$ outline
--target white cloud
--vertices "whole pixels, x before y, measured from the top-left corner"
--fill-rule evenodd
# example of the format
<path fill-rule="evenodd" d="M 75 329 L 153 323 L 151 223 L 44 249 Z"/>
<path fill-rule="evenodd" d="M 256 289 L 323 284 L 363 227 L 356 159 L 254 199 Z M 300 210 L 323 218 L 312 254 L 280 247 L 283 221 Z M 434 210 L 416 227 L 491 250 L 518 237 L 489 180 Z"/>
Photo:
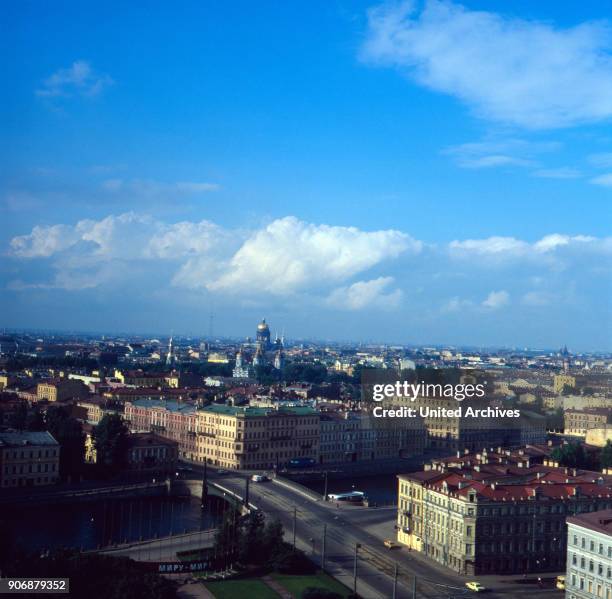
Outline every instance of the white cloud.
<path fill-rule="evenodd" d="M 202 182 L 184 181 L 172 183 L 168 183 L 147 179 L 136 179 L 126 180 L 118 178 L 113 178 L 102 181 L 102 188 L 110 192 L 116 192 L 125 191 L 140 196 L 149 198 L 157 196 L 165 196 L 178 194 L 185 195 L 206 193 L 220 190 L 220 184 L 209 182 Z"/>
<path fill-rule="evenodd" d="M 101 264 L 159 260 L 179 264 L 171 281 L 175 286 L 248 295 L 267 293 L 282 296 L 305 290 L 328 289 L 387 260 L 406 252 L 419 253 L 422 244 L 397 230 L 366 232 L 355 228 L 311 224 L 289 217 L 273 221 L 265 228 L 251 232 L 225 229 L 209 221 L 165 223 L 148 216 L 129 212 L 96 220 L 82 220 L 73 225 L 57 225 L 34 228 L 30 234 L 13 238 L 10 243 L 10 255 L 16 258 L 57 257 L 63 270 L 73 272 L 102 268 Z M 372 292 L 374 283 L 367 282 L 369 287 L 359 283 L 352 294 Z M 394 301 L 395 294 L 385 296 L 388 301 Z"/>
<path fill-rule="evenodd" d="M 509 166 L 512 167 L 533 167 L 538 165 L 534 157 L 539 154 L 559 149 L 559 144 L 555 142 L 530 142 L 523 139 L 508 138 L 506 139 L 491 139 L 482 141 L 465 143 L 449 147 L 443 150 L 443 154 L 451 156 L 459 167 L 477 169 Z"/>
<path fill-rule="evenodd" d="M 582 173 L 578 170 L 573 168 L 565 167 L 561 167 L 559 168 L 541 169 L 534 172 L 533 176 L 541 178 L 562 179 L 575 179 L 581 177 Z"/>
<path fill-rule="evenodd" d="M 590 179 L 590 183 L 601 186 L 608 187 L 612 187 L 612 173 L 607 173 Z"/>
<path fill-rule="evenodd" d="M 512 237 L 504 237 L 496 236 L 480 239 L 454 240 L 449 245 L 449 252 L 456 257 L 470 257 L 475 255 L 485 257 L 506 259 L 523 257 L 536 258 L 546 255 L 551 256 L 561 249 L 569 249 L 578 251 L 587 250 L 598 252 L 609 252 L 612 245 L 612 238 L 596 238 L 591 236 L 579 235 L 572 236 L 560 234 L 549 234 L 532 243 Z"/>
<path fill-rule="evenodd" d="M 351 227 L 320 225 L 303 222 L 291 216 L 274 221 L 248 238 L 228 262 L 225 272 L 215 279 L 204 283 L 207 289 L 232 292 L 243 292 L 256 289 L 263 293 L 285 295 L 314 286 L 343 281 L 378 264 L 384 260 L 395 257 L 408 250 L 416 253 L 421 250 L 421 243 L 398 231 L 390 230 L 367 232 Z"/>
<path fill-rule="evenodd" d="M 79 60 L 72 63 L 70 67 L 60 69 L 44 80 L 42 86 L 36 90 L 36 95 L 43 97 L 68 97 L 76 94 L 84 96 L 93 96 L 97 95 L 107 87 L 115 82 L 107 75 L 98 73 L 93 70 L 89 62 L 83 60 Z"/>
<path fill-rule="evenodd" d="M 512 254 L 514 255 L 523 254 L 528 250 L 529 246 L 527 242 L 511 237 L 492 236 L 484 239 L 469 239 L 461 241 L 457 240 L 451 242 L 449 245 L 451 252 L 456 255 L 467 254 L 492 255 L 501 255 Z"/>
<path fill-rule="evenodd" d="M 510 301 L 510 297 L 507 291 L 502 290 L 500 291 L 491 291 L 488 295 L 486 299 L 482 302 L 482 306 L 489 309 L 497 309 L 502 307 L 508 305 Z"/>
<path fill-rule="evenodd" d="M 65 225 L 58 224 L 51 226 L 35 226 L 32 230 L 30 234 L 13 237 L 10 242 L 10 253 L 16 257 L 25 258 L 41 258 L 48 257 L 71 246 L 78 240 L 78 236 L 74 229 Z"/>
<path fill-rule="evenodd" d="M 473 302 L 470 300 L 460 298 L 456 296 L 451 298 L 443 304 L 440 311 L 443 313 L 453 313 L 463 311 L 473 307 Z"/>
<path fill-rule="evenodd" d="M 397 307 L 401 301 L 402 296 L 402 292 L 398 289 L 385 293 L 387 289 L 394 281 L 393 277 L 379 277 L 379 278 L 367 281 L 359 281 L 348 286 L 341 287 L 333 290 L 327 298 L 326 303 L 331 306 L 343 309 L 356 310 L 360 310 L 369 307 L 377 307 L 383 309 L 388 309 Z"/>
<path fill-rule="evenodd" d="M 416 2 L 409 1 L 396 4 L 384 4 L 369 11 L 369 34 L 362 50 L 364 59 L 377 64 L 398 67 L 418 83 L 428 88 L 455 96 L 470 106 L 481 117 L 530 129 L 561 127 L 610 119 L 612 115 L 612 77 L 611 36 L 609 27 L 602 23 L 586 23 L 570 28 L 557 28 L 549 24 L 510 18 L 490 12 L 469 10 L 458 4 L 442 0 L 426 0 L 419 11 Z"/>

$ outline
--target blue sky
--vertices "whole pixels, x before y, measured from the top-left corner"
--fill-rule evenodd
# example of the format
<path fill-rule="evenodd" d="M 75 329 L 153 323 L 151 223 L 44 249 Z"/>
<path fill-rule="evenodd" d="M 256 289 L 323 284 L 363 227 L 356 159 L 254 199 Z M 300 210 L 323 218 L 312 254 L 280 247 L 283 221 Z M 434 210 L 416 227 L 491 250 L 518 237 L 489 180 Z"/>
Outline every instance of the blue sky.
<path fill-rule="evenodd" d="M 404 342 L 610 349 L 610 203 L 612 191 L 612 42 L 611 2 L 428 2 L 380 4 L 349 2 L 270 3 L 151 3 L 147 5 L 13 2 L 4 5 L 2 124 L 0 187 L 1 326 L 206 334 L 211 310 L 217 334 L 246 335 L 262 314 L 290 336 Z"/>

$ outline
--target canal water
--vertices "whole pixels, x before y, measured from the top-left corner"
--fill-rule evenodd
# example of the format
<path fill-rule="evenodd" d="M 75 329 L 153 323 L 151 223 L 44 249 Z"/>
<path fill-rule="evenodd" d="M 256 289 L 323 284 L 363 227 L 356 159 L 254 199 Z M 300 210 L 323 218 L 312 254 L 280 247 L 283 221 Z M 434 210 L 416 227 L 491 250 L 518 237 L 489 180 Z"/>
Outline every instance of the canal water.
<path fill-rule="evenodd" d="M 19 545 L 28 550 L 40 550 L 64 548 L 87 550 L 127 542 L 147 539 L 213 528 L 219 523 L 228 505 L 222 501 L 211 500 L 207 509 L 202 509 L 200 500 L 194 497 L 168 497 L 142 497 L 130 499 L 107 499 L 99 501 L 41 506 L 26 505 L 2 510 L 2 519 L 7 523 Z"/>

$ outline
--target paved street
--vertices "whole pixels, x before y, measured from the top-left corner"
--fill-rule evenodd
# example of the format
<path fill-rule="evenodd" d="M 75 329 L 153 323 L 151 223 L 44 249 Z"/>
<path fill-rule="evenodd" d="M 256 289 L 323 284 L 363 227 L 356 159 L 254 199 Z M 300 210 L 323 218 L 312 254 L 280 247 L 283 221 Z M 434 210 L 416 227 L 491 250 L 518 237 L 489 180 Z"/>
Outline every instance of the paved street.
<path fill-rule="evenodd" d="M 324 525 L 326 525 L 326 569 L 352 588 L 355 543 L 359 543 L 358 556 L 358 590 L 366 599 L 387 598 L 392 597 L 394 567 L 398 566 L 398 588 L 397 599 L 412 597 L 413 578 L 417 576 L 417 596 L 430 599 L 468 596 L 472 594 L 465 587 L 465 581 L 473 579 L 457 575 L 419 555 L 404 549 L 388 550 L 383 547 L 382 539 L 394 536 L 395 510 L 390 508 L 367 508 L 356 506 L 342 506 L 337 509 L 335 504 L 309 499 L 288 488 L 270 482 L 250 485 L 250 500 L 265 513 L 280 518 L 286 532 L 286 540 L 292 543 L 295 512 L 297 546 L 311 554 L 314 548 L 314 558 L 320 562 Z M 503 599 L 525 599 L 528 595 L 562 597 L 562 592 L 554 589 L 539 589 L 533 576 L 525 580 L 519 576 L 505 577 L 479 577 L 478 580 L 491 589 L 487 597 Z M 237 493 L 243 494 L 245 474 L 231 473 L 221 477 L 209 470 L 210 478 Z"/>

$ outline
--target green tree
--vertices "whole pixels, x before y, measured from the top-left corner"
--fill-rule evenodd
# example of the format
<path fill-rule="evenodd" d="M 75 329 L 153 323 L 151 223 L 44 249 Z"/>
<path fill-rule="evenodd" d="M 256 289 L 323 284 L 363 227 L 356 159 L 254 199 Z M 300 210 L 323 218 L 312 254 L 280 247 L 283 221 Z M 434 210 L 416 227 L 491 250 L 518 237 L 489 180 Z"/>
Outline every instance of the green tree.
<path fill-rule="evenodd" d="M 606 444 L 602 450 L 600 458 L 600 461 L 602 468 L 612 468 L 612 441 L 608 440 Z"/>
<path fill-rule="evenodd" d="M 550 456 L 562 466 L 571 467 L 584 467 L 588 466 L 588 459 L 581 444 L 575 443 L 569 443 L 553 449 Z"/>
<path fill-rule="evenodd" d="M 111 472 L 117 472 L 125 465 L 126 455 L 128 430 L 126 425 L 122 418 L 117 414 L 106 414 L 100 421 L 93 431 L 93 440 L 97 458 L 97 463 Z"/>
<path fill-rule="evenodd" d="M 77 476 L 82 472 L 84 453 L 84 436 L 82 432 L 81 424 L 75 419 L 71 417 L 69 412 L 64 406 L 52 407 L 48 409 L 45 418 L 46 428 L 60 444 L 60 476 L 63 478 Z"/>

